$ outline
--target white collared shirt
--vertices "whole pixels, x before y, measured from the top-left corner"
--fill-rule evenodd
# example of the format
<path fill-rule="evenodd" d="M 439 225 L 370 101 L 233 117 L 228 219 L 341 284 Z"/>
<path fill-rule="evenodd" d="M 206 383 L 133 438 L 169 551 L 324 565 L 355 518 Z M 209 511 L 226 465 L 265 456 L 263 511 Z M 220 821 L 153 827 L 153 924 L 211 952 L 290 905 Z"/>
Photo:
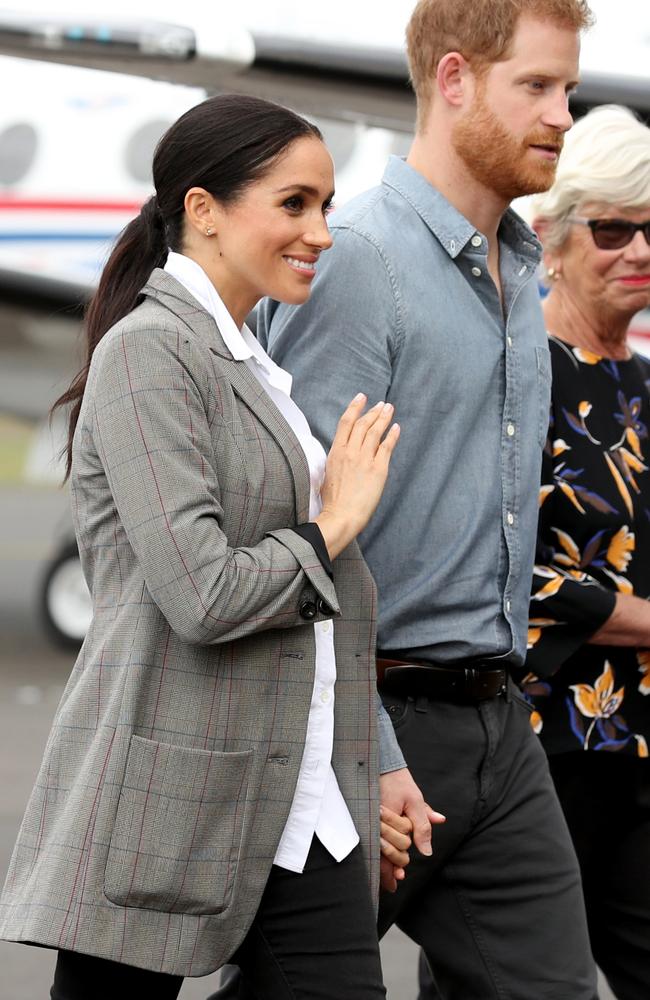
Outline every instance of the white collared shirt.
<path fill-rule="evenodd" d="M 336 861 L 344 860 L 359 842 L 359 837 L 341 792 L 331 763 L 334 727 L 334 693 L 336 670 L 333 635 L 334 622 L 327 621 L 314 624 L 316 653 L 315 674 L 304 750 L 298 779 L 289 815 L 273 863 L 294 872 L 303 871 L 314 833 Z M 326 455 L 322 446 L 312 435 L 305 416 L 291 398 L 292 376 L 270 359 L 246 325 L 240 331 L 212 283 L 197 262 L 170 250 L 165 270 L 181 283 L 215 320 L 226 346 L 235 360 L 245 362 L 283 415 L 302 447 L 309 466 L 310 478 L 310 518 L 316 517 L 321 509 L 320 491 L 325 471 Z"/>

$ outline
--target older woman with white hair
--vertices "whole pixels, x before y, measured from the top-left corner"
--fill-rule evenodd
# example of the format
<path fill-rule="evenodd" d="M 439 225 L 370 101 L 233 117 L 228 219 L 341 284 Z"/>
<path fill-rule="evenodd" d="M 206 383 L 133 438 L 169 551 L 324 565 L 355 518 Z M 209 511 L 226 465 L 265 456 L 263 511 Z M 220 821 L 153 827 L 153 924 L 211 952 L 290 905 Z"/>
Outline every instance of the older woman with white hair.
<path fill-rule="evenodd" d="M 650 626 L 650 362 L 632 352 L 626 337 L 633 315 L 650 305 L 650 130 L 623 107 L 607 106 L 590 111 L 569 133 L 553 188 L 533 200 L 534 225 L 544 245 L 549 293 L 544 304 L 552 361 L 553 387 L 550 429 L 543 461 L 538 553 L 532 594 L 528 660 L 523 685 L 534 709 L 532 719 L 549 756 L 549 762 L 581 864 L 593 952 L 619 1000 L 647 1000 L 650 991 Z"/>

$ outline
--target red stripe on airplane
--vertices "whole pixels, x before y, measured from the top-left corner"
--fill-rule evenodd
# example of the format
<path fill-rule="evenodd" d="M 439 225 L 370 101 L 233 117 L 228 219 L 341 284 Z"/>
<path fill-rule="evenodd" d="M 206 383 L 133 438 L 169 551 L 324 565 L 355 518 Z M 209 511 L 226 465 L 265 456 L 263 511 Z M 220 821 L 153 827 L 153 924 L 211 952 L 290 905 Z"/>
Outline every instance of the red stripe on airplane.
<path fill-rule="evenodd" d="M 0 210 L 70 211 L 117 212 L 128 212 L 135 213 L 140 211 L 142 202 L 126 201 L 62 200 L 58 201 L 46 200 L 5 199 L 0 198 Z"/>

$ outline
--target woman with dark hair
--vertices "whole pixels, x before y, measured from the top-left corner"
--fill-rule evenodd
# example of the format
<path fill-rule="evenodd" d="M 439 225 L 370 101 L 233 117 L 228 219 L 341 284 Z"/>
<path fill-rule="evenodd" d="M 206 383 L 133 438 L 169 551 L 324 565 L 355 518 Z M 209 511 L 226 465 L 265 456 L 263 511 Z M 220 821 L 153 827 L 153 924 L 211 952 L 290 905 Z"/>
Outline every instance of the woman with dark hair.
<path fill-rule="evenodd" d="M 390 406 L 379 403 L 363 415 L 365 396 L 356 397 L 343 415 L 328 458 L 290 396 L 291 377 L 272 363 L 245 326 L 245 317 L 263 294 L 294 304 L 307 299 L 319 254 L 331 244 L 325 218 L 332 196 L 332 162 L 317 128 L 285 109 L 254 98 L 229 95 L 209 99 L 182 116 L 162 138 L 152 164 L 156 193 L 124 231 L 107 264 L 87 316 L 88 362 L 58 404 L 71 404 L 67 465 L 79 551 L 93 599 L 93 621 L 62 698 L 11 863 L 0 914 L 1 936 L 60 950 L 51 998 L 177 997 L 184 976 L 208 975 L 234 955 L 244 974 L 246 996 L 277 999 L 301 996 L 363 1000 L 384 997 L 372 906 L 379 873 L 373 583 L 354 541 L 379 501 L 399 432 Z M 397 866 L 404 863 L 408 823 L 386 815 L 381 825 L 386 852 Z"/>

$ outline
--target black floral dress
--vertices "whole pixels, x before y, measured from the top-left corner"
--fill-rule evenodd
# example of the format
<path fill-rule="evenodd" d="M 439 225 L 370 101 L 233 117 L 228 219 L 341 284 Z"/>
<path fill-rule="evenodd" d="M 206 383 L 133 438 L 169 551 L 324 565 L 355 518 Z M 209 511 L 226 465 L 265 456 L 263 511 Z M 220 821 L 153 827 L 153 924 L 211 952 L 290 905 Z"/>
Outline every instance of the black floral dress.
<path fill-rule="evenodd" d="M 647 758 L 650 741 L 650 650 L 629 647 L 588 645 L 587 640 L 613 612 L 616 592 L 650 598 L 650 363 L 637 355 L 626 361 L 611 361 L 551 337 L 553 383 L 550 428 L 543 459 L 538 546 L 530 609 L 529 652 L 521 685 L 534 707 L 532 722 L 549 754 L 578 750 L 605 750 Z"/>

